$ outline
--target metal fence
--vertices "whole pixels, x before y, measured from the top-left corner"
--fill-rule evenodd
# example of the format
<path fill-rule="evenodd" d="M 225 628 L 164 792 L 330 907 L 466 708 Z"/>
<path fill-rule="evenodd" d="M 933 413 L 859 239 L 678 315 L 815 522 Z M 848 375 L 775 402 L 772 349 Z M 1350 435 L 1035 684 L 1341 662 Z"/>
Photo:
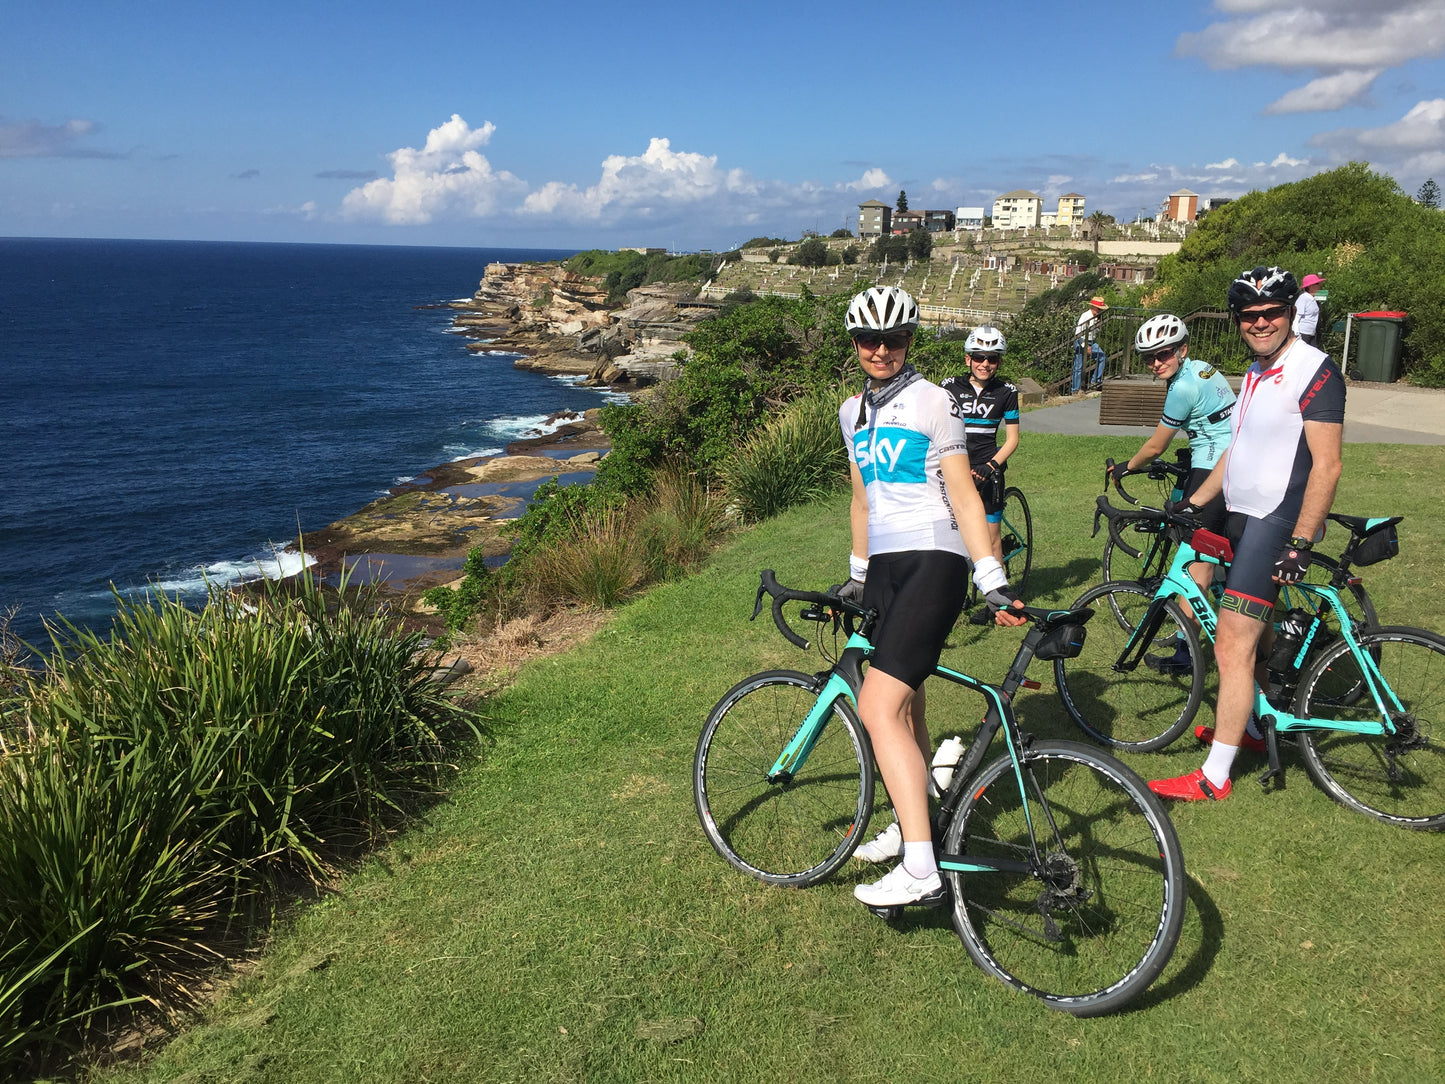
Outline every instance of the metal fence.
<path fill-rule="evenodd" d="M 1209 363 L 1227 374 L 1242 374 L 1250 363 L 1248 352 L 1228 313 L 1215 311 L 1198 311 L 1183 318 L 1190 333 L 1189 356 Z M 1149 370 L 1134 349 L 1135 335 L 1141 323 L 1165 310 L 1107 308 L 1100 316 L 1096 339 L 1106 356 L 1104 379 L 1134 375 L 1149 376 Z M 1071 332 L 1067 340 L 1040 354 L 1029 372 L 1045 389 L 1046 394 L 1059 394 L 1068 390 L 1071 383 L 1074 359 L 1074 338 Z M 1091 377 L 1096 362 L 1086 358 L 1085 378 Z"/>

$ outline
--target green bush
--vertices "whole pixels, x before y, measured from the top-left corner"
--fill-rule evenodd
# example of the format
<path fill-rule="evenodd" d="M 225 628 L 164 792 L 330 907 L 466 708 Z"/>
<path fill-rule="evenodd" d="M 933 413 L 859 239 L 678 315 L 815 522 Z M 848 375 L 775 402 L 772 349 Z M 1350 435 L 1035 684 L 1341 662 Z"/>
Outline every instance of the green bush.
<path fill-rule="evenodd" d="M 643 550 L 646 579 L 650 582 L 669 581 L 696 568 L 711 552 L 726 530 L 727 521 L 721 503 L 695 476 L 680 468 L 663 469 L 657 475 L 652 499 L 645 504 L 637 526 Z"/>
<path fill-rule="evenodd" d="M 445 738 L 465 720 L 434 681 L 419 635 L 399 636 L 369 597 L 338 604 L 306 573 L 294 589 L 272 585 L 252 605 L 218 594 L 198 613 L 164 597 L 120 604 L 114 627 L 107 637 L 65 625 L 54 632 L 45 671 L 8 671 L 0 708 L 0 1049 L 19 1054 L 63 1020 L 83 1026 L 102 1007 L 137 999 L 159 1004 L 183 1000 L 185 980 L 215 959 L 213 950 L 248 904 L 282 878 L 329 876 L 331 858 L 362 842 L 440 780 Z M 35 1039 L 14 1040 L 16 1027 Z"/>
<path fill-rule="evenodd" d="M 720 474 L 726 497 L 740 517 L 751 522 L 769 518 L 796 504 L 813 500 L 836 490 L 848 478 L 847 457 L 839 425 L 838 413 L 840 393 L 818 392 L 792 402 L 786 410 L 759 427 L 723 465 Z"/>

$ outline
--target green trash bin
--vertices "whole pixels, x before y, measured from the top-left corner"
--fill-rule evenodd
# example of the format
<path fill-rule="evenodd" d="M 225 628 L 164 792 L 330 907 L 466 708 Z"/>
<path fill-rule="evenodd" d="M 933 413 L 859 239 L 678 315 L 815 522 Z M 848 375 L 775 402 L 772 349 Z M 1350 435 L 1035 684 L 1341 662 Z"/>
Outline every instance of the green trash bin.
<path fill-rule="evenodd" d="M 1358 346 L 1355 368 L 1352 372 L 1356 379 L 1387 383 L 1397 381 L 1399 374 L 1399 363 L 1403 326 L 1408 314 L 1401 311 L 1371 311 L 1354 314 L 1358 327 Z"/>

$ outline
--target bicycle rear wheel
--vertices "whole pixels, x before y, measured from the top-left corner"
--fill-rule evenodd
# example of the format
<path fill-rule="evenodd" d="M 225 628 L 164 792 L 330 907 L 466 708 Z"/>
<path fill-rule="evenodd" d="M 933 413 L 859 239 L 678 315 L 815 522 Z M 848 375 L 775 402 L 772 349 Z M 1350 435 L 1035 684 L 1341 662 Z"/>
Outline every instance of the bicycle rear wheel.
<path fill-rule="evenodd" d="M 1298 743 L 1308 772 L 1326 793 L 1345 806 L 1386 823 L 1414 829 L 1445 829 L 1445 637 L 1420 629 L 1382 626 L 1359 635 L 1360 648 L 1369 654 L 1404 711 L 1392 713 L 1393 735 L 1366 735 L 1321 729 L 1298 731 Z M 1375 722 L 1381 718 L 1374 697 L 1357 691 L 1366 687 L 1362 666 L 1344 641 L 1337 641 L 1316 659 L 1300 682 L 1294 706 L 1296 716 Z"/>
<path fill-rule="evenodd" d="M 1137 775 L 1108 754 L 1074 742 L 1040 741 L 1025 754 L 1022 769 L 1027 805 L 1022 800 L 1011 757 L 1003 756 L 986 765 L 967 785 L 968 794 L 945 833 L 943 852 L 973 858 L 1027 861 L 1036 867 L 1031 874 L 944 871 L 952 893 L 953 923 L 972 959 L 986 972 L 1012 987 L 1041 998 L 1049 1007 L 1083 1017 L 1116 1011 L 1144 991 L 1164 969 L 1178 941 L 1186 903 L 1184 864 L 1177 835 L 1161 803 Z"/>
<path fill-rule="evenodd" d="M 719 854 L 736 868 L 769 884 L 804 887 L 839 869 L 855 849 L 871 815 L 874 795 L 873 758 L 866 734 L 847 700 L 837 701 L 805 763 L 786 779 L 768 779 L 773 765 L 815 703 L 824 683 L 817 676 L 791 671 L 767 671 L 748 678 L 731 689 L 710 712 L 694 753 L 693 784 L 696 810 L 707 837 Z"/>
<path fill-rule="evenodd" d="M 1087 627 L 1087 636 L 1081 653 L 1075 658 L 1054 660 L 1055 682 L 1067 713 L 1089 736 L 1106 745 L 1135 752 L 1152 752 L 1163 748 L 1180 736 L 1192 721 L 1202 699 L 1205 681 L 1202 650 L 1176 601 L 1162 600 L 1158 627 L 1144 644 L 1142 660 L 1133 671 L 1118 668 L 1135 630 L 1154 602 L 1153 592 L 1134 582 L 1109 582 L 1086 591 L 1071 608 L 1090 607 L 1099 612 Z M 1188 655 L 1187 666 L 1170 662 L 1181 643 Z"/>
<path fill-rule="evenodd" d="M 1033 542 L 1031 514 L 1023 493 L 1016 487 L 1009 487 L 1005 490 L 1001 526 L 1003 562 L 1012 588 L 1022 596 L 1031 569 Z"/>

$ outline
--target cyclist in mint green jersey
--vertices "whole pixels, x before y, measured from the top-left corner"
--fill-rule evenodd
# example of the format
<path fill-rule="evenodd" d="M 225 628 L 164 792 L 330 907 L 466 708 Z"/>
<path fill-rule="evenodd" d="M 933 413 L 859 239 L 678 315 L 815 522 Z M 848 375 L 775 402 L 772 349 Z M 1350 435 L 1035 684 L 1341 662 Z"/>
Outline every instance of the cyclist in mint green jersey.
<path fill-rule="evenodd" d="M 1189 441 L 1191 471 L 1183 486 L 1185 500 L 1205 481 L 1231 441 L 1231 415 L 1237 397 L 1224 376 L 1207 363 L 1188 357 L 1188 329 L 1176 315 L 1164 313 L 1143 322 L 1136 335 L 1134 347 L 1156 377 L 1166 380 L 1168 385 L 1163 413 L 1154 433 L 1122 467 L 1129 470 L 1142 469 L 1164 452 L 1182 429 Z M 1222 535 L 1226 516 L 1222 494 L 1199 511 L 1202 526 Z M 1208 589 L 1213 573 L 1212 566 L 1202 562 L 1191 566 L 1191 574 L 1203 591 Z"/>

